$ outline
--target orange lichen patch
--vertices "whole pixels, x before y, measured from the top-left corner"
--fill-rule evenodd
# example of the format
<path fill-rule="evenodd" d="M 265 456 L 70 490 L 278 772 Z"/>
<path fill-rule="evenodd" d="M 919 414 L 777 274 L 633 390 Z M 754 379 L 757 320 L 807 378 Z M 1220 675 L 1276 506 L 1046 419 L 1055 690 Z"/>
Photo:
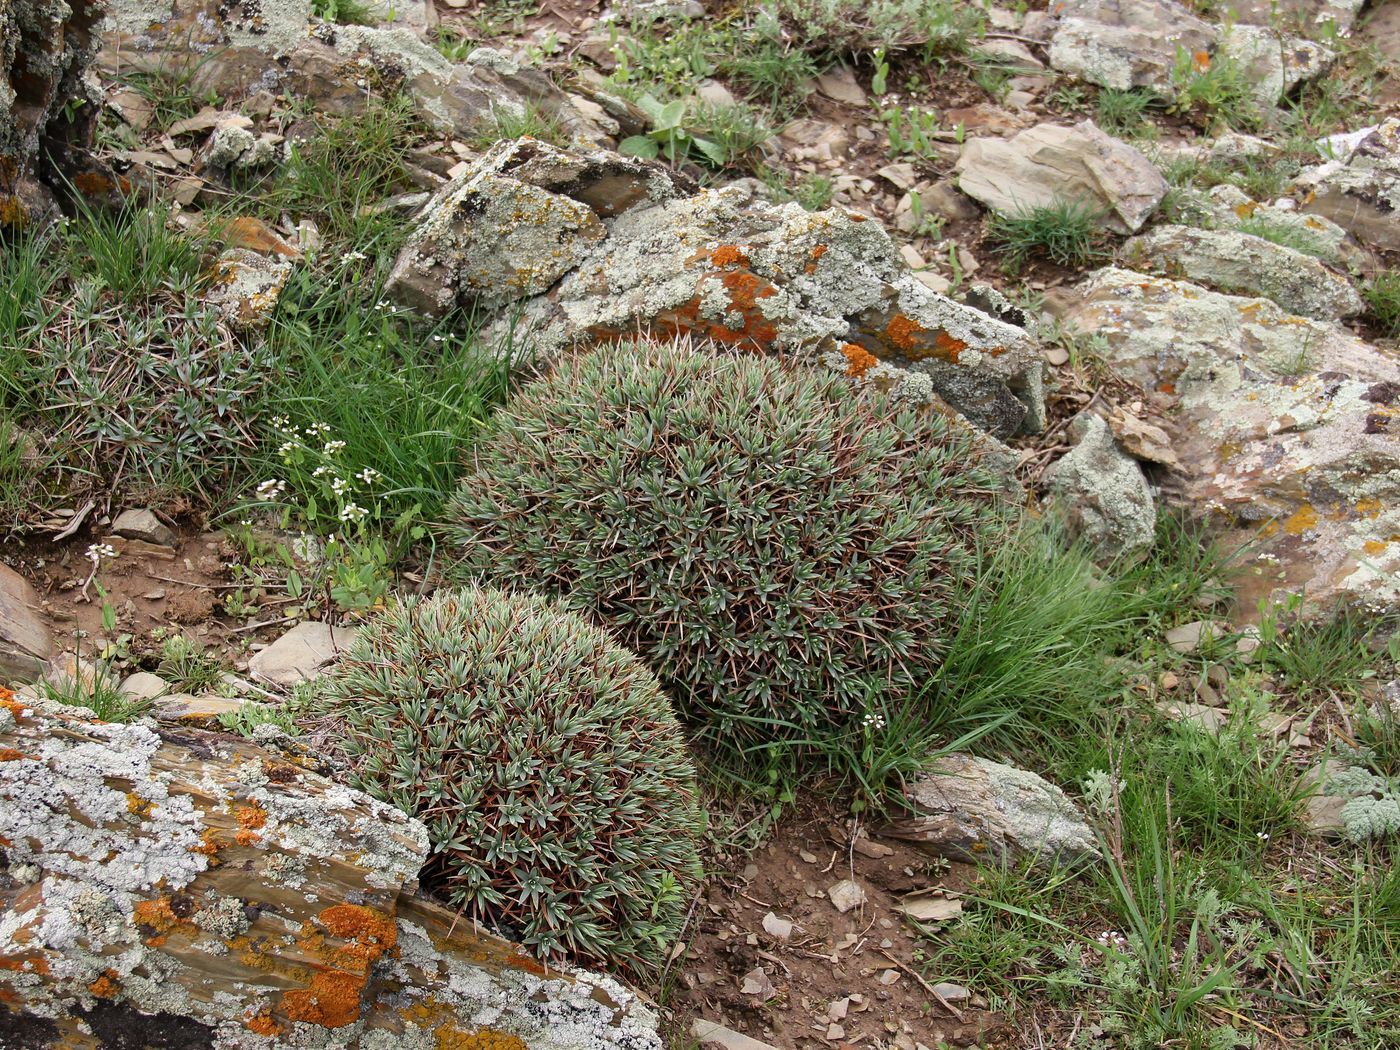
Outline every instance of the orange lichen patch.
<path fill-rule="evenodd" d="M 261 220 L 252 216 L 239 216 L 220 226 L 218 232 L 224 241 L 231 247 L 243 248 L 264 254 L 276 254 L 295 259 L 299 254 L 296 249 L 275 233 Z"/>
<path fill-rule="evenodd" d="M 928 331 L 916 322 L 901 313 L 896 313 L 889 321 L 886 326 L 884 335 L 891 345 L 903 351 L 913 351 L 921 344 L 920 336 Z"/>
<path fill-rule="evenodd" d="M 6 196 L 0 199 L 0 226 L 6 226 L 14 228 L 20 228 L 27 224 L 29 216 L 27 210 L 16 196 Z"/>
<path fill-rule="evenodd" d="M 0 749 L 0 762 L 16 761 L 22 759 L 31 759 L 37 757 L 23 752 L 17 749 L 8 747 Z"/>
<path fill-rule="evenodd" d="M 0 970 L 32 973 L 42 975 L 48 975 L 50 971 L 47 959 L 38 955 L 15 955 L 13 956 L 0 956 Z"/>
<path fill-rule="evenodd" d="M 507 958 L 504 962 L 507 967 L 529 973 L 535 976 L 543 977 L 548 976 L 549 970 L 543 963 L 533 957 L 521 954 L 515 954 Z"/>
<path fill-rule="evenodd" d="M 360 1015 L 361 995 L 366 982 L 365 977 L 334 970 L 316 972 L 307 988 L 288 990 L 282 997 L 281 1012 L 291 1020 L 317 1024 L 327 1028 L 341 1028 L 353 1023 Z"/>
<path fill-rule="evenodd" d="M 1377 497 L 1365 497 L 1357 501 L 1355 508 L 1357 514 L 1370 518 L 1378 516 L 1382 509 L 1382 501 Z"/>
<path fill-rule="evenodd" d="M 712 251 L 710 258 L 714 266 L 723 267 L 737 265 L 747 266 L 750 262 L 748 257 L 739 247 L 732 245 L 721 245 Z"/>
<path fill-rule="evenodd" d="M 1368 540 L 1363 545 L 1363 550 L 1368 554 L 1374 556 L 1383 554 L 1389 546 L 1386 542 L 1379 540 Z"/>
<path fill-rule="evenodd" d="M 152 800 L 144 799 L 132 792 L 126 794 L 128 812 L 142 818 L 147 817 L 154 807 Z"/>
<path fill-rule="evenodd" d="M 483 1029 L 473 1032 L 465 1032 L 459 1029 L 445 1026 L 434 1033 L 439 1050 L 527 1050 L 526 1044 L 518 1036 L 490 1029 Z"/>
<path fill-rule="evenodd" d="M 846 343 L 840 348 L 848 363 L 845 373 L 848 377 L 858 378 L 864 376 L 870 369 L 876 366 L 879 362 L 877 357 L 858 345 L 850 343 Z"/>
<path fill-rule="evenodd" d="M 372 908 L 348 904 L 337 904 L 322 910 L 316 918 L 333 936 L 352 942 L 335 950 L 334 961 L 338 966 L 367 969 L 377 958 L 395 947 L 397 939 L 397 926 L 391 918 Z"/>
<path fill-rule="evenodd" d="M 242 846 L 252 846 L 262 839 L 255 831 L 265 826 L 267 817 L 266 811 L 255 804 L 241 806 L 234 812 L 240 829 L 234 836 L 237 843 Z"/>
<path fill-rule="evenodd" d="M 118 976 L 114 970 L 107 969 L 94 981 L 88 985 L 88 989 L 95 997 L 106 999 L 114 997 L 120 989 Z"/>
<path fill-rule="evenodd" d="M 73 184 L 80 192 L 89 197 L 106 195 L 118 187 L 111 180 L 99 172 L 85 172 L 77 175 L 73 180 Z"/>
<path fill-rule="evenodd" d="M 200 844 L 192 847 L 192 852 L 201 854 L 212 859 L 228 844 L 221 839 L 218 829 L 210 828 L 203 833 Z"/>
<path fill-rule="evenodd" d="M 1175 383 L 1168 381 L 1162 381 L 1155 386 L 1158 392 L 1170 395 L 1175 395 Z"/>
<path fill-rule="evenodd" d="M 266 1037 L 273 1037 L 282 1033 L 282 1026 L 273 1021 L 270 1011 L 265 1010 L 245 1020 L 244 1027 L 255 1034 Z"/>
<path fill-rule="evenodd" d="M 818 244 L 813 248 L 809 254 L 809 260 L 804 267 L 804 271 L 808 276 L 816 272 L 818 260 L 828 251 L 828 246 L 824 244 Z"/>
<path fill-rule="evenodd" d="M 158 947 L 164 944 L 169 934 L 179 932 L 194 935 L 199 929 L 191 922 L 183 918 L 174 911 L 171 897 L 162 897 L 137 902 L 133 910 L 133 921 L 141 931 L 143 942 L 150 946 Z"/>
<path fill-rule="evenodd" d="M 1198 72 L 1205 72 L 1210 68 L 1211 62 L 1211 57 L 1209 53 L 1202 50 L 1198 50 L 1192 54 L 1192 62 L 1194 69 Z"/>
<path fill-rule="evenodd" d="M 1233 209 L 1238 218 L 1245 219 L 1251 217 L 1258 206 L 1257 202 L 1250 201 L 1238 205 Z"/>
<path fill-rule="evenodd" d="M 1290 536 L 1298 536 L 1311 529 L 1315 528 L 1319 521 L 1319 515 L 1311 504 L 1305 503 L 1284 521 L 1282 525 L 1283 531 Z"/>

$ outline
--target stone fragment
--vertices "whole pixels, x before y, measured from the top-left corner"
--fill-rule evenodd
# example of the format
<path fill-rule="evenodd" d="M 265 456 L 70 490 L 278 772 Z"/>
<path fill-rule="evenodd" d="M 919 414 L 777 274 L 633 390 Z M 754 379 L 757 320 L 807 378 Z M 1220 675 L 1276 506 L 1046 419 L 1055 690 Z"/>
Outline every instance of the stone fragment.
<path fill-rule="evenodd" d="M 1220 708 L 1194 702 L 1172 700 L 1160 702 L 1156 707 L 1163 716 L 1173 721 L 1181 722 L 1213 735 L 1218 735 L 1228 721 L 1228 713 Z"/>
<path fill-rule="evenodd" d="M 1360 241 L 1386 251 L 1400 251 L 1400 136 L 1400 118 L 1390 117 L 1366 134 L 1350 152 L 1319 165 L 1304 169 L 1295 179 L 1290 189 L 1304 211 L 1323 216 L 1345 228 Z"/>
<path fill-rule="evenodd" d="M 29 1050 L 91 1046 L 92 1019 L 100 1017 L 130 1045 L 384 1048 L 458 1045 L 469 1036 L 520 1050 L 573 1050 L 584 1047 L 661 1050 L 653 1013 L 613 980 L 545 968 L 412 890 L 429 848 L 423 825 L 385 804 L 228 735 L 185 730 L 163 737 L 141 725 L 102 724 L 9 702 L 0 709 L 0 822 L 6 837 L 0 885 L 0 1032 L 34 1031 Z"/>
<path fill-rule="evenodd" d="M 1104 224 L 1118 233 L 1136 233 L 1164 197 L 1169 187 L 1160 173 L 1138 150 L 1102 132 L 1089 120 L 1072 127 L 1043 124 L 1020 133 L 1010 139 L 979 138 L 967 143 L 957 163 L 959 189 L 994 211 L 1011 216 L 1022 215 L 1035 208 L 1070 201 L 1102 213 Z"/>
<path fill-rule="evenodd" d="M 697 1018 L 691 1024 L 690 1035 L 699 1045 L 719 1047 L 723 1050 L 774 1050 L 769 1044 L 724 1027 L 714 1022 Z"/>
<path fill-rule="evenodd" d="M 52 635 L 39 612 L 39 600 L 31 585 L 8 565 L 0 563 L 0 682 L 32 682 L 43 674 L 48 661 L 55 655 Z"/>
<path fill-rule="evenodd" d="M 834 101 L 853 106 L 864 107 L 867 100 L 867 95 L 854 73 L 844 66 L 839 66 L 817 76 L 815 80 L 817 90 Z"/>
<path fill-rule="evenodd" d="M 1116 89 L 1149 88 L 1167 96 L 1175 93 L 1172 76 L 1180 51 L 1188 55 L 1209 54 L 1219 41 L 1220 31 L 1174 0 L 1065 0 L 1057 5 L 1061 16 L 1050 42 L 1049 54 L 1051 67 L 1097 85 Z"/>
<path fill-rule="evenodd" d="M 866 903 L 867 897 L 865 890 L 861 885 L 853 880 L 848 879 L 840 881 L 828 888 L 827 897 L 838 912 L 846 913 Z"/>
<path fill-rule="evenodd" d="M 1076 807 L 1062 790 L 1032 772 L 971 755 L 955 754 L 940 757 L 928 773 L 909 783 L 903 794 L 910 815 L 896 819 L 883 834 L 912 841 L 940 855 L 976 862 L 1011 863 L 1029 857 L 1042 864 L 1075 863 L 1099 857 L 1096 839 Z"/>
<path fill-rule="evenodd" d="M 1149 549 L 1155 537 L 1156 509 L 1153 493 L 1137 461 L 1119 448 L 1106 422 L 1100 416 L 1091 414 L 1078 416 L 1071 430 L 1075 438 L 1074 448 L 1054 464 L 1047 477 L 1053 502 L 1067 522 L 1073 535 L 1082 538 L 1108 559 Z"/>
<path fill-rule="evenodd" d="M 249 671 L 257 679 L 277 686 L 288 687 L 300 681 L 312 679 L 336 658 L 340 651 L 352 643 L 357 632 L 354 628 L 332 626 L 323 622 L 302 621 L 266 648 L 253 655 L 249 664 Z"/>
<path fill-rule="evenodd" d="M 1350 279 L 1331 269 L 1314 256 L 1254 235 L 1233 230 L 1205 230 L 1173 225 L 1158 226 L 1127 241 L 1120 252 L 1125 265 L 1136 270 L 1170 277 L 1184 277 L 1222 292 L 1268 298 L 1288 312 L 1320 320 L 1332 320 L 1359 315 L 1366 306 Z"/>
<path fill-rule="evenodd" d="M 193 695 L 180 693 L 163 696 L 157 700 L 152 713 L 159 721 L 207 725 L 215 724 L 221 715 L 237 712 L 248 702 L 244 697 L 224 697 L 213 694 Z"/>
<path fill-rule="evenodd" d="M 1250 556 L 1269 571 L 1242 582 L 1241 605 L 1252 609 L 1259 599 L 1303 592 L 1313 610 L 1326 610 L 1344 599 L 1358 601 L 1379 614 L 1400 608 L 1400 414 L 1400 385 L 1394 353 L 1369 345 L 1340 327 L 1287 313 L 1268 300 L 1223 295 L 1192 284 L 1110 267 L 1091 276 L 1062 318 L 1086 335 L 1100 335 L 1108 361 L 1131 381 L 1176 398 L 1174 448 L 1182 464 L 1185 505 L 1237 529 L 1223 540 L 1233 546 L 1249 545 Z"/>
<path fill-rule="evenodd" d="M 144 671 L 138 671 L 126 677 L 119 686 L 119 692 L 130 699 L 137 701 L 153 700 L 169 693 L 169 684 L 159 675 Z"/>
<path fill-rule="evenodd" d="M 1196 652 L 1203 644 L 1222 637 L 1228 633 L 1228 628 L 1210 621 L 1197 620 L 1168 629 L 1163 638 L 1173 650 L 1185 654 Z"/>
<path fill-rule="evenodd" d="M 292 269 L 292 263 L 284 259 L 273 259 L 245 249 L 229 248 L 218 255 L 210 285 L 203 297 L 205 303 L 218 311 L 231 326 L 245 332 L 259 332 L 266 328 Z"/>
<path fill-rule="evenodd" d="M 173 531 L 168 527 L 148 508 L 130 508 L 121 512 L 112 524 L 111 531 L 116 535 L 158 545 L 175 546 L 176 537 Z"/>
<path fill-rule="evenodd" d="M 1243 24 L 1269 26 L 1282 22 L 1287 24 L 1320 27 L 1332 25 L 1340 36 L 1347 36 L 1365 4 L 1365 0 L 1231 0 L 1229 8 L 1231 17 Z"/>

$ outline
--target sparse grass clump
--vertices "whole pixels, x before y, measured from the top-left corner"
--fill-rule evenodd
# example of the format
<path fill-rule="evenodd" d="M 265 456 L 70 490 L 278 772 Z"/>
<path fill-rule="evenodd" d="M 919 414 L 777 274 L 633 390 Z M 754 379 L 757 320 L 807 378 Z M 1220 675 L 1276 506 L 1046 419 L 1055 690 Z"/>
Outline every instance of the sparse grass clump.
<path fill-rule="evenodd" d="M 544 598 L 471 588 L 396 602 L 366 625 L 330 674 L 325 695 L 346 721 L 346 744 L 360 786 L 425 822 L 433 850 L 421 879 L 471 918 L 487 921 L 546 958 L 561 955 L 646 968 L 662 961 L 680 929 L 699 869 L 696 840 L 704 824 L 695 800 L 694 774 L 675 717 L 654 676 L 606 633 Z"/>
<path fill-rule="evenodd" d="M 1181 48 L 1171 76 L 1175 95 L 1170 107 L 1175 112 L 1182 113 L 1207 130 L 1225 129 L 1256 130 L 1265 123 L 1264 115 L 1254 91 L 1255 86 L 1246 67 L 1223 50 L 1210 54 L 1202 52 L 1193 53 Z"/>
<path fill-rule="evenodd" d="M 131 722 L 145 714 L 151 707 L 151 700 L 128 696 L 119 689 L 119 683 L 109 671 L 100 665 L 89 673 L 79 667 L 74 674 L 50 675 L 40 680 L 38 688 L 42 696 L 50 702 L 73 707 L 88 708 L 99 721 L 120 723 Z M 0 688 L 0 693 L 9 692 Z"/>
<path fill-rule="evenodd" d="M 774 11 L 807 42 L 809 48 L 839 54 L 865 54 L 878 50 L 917 50 L 924 57 L 967 51 L 985 30 L 985 15 L 977 6 L 945 0 L 774 0 Z"/>
<path fill-rule="evenodd" d="M 403 233 L 405 224 L 395 215 L 367 213 L 366 207 L 412 187 L 405 155 L 421 131 L 411 102 L 400 95 L 386 99 L 370 96 L 362 113 L 344 118 L 317 117 L 313 137 L 292 145 L 287 162 L 280 167 L 274 181 L 258 190 L 273 215 L 285 211 L 314 218 L 324 235 L 364 251 L 377 242 L 392 245 Z"/>
<path fill-rule="evenodd" d="M 472 144 L 480 149 L 486 149 L 503 140 L 512 140 L 527 136 L 558 146 L 568 146 L 569 137 L 556 118 L 547 113 L 537 104 L 530 102 L 519 111 L 501 106 L 492 107 L 490 124 L 477 133 Z"/>
<path fill-rule="evenodd" d="M 373 8 L 362 0 L 311 0 L 311 12 L 314 17 L 336 24 L 345 25 L 373 25 L 375 20 Z"/>
<path fill-rule="evenodd" d="M 1392 338 L 1400 338 L 1400 271 L 1391 270 L 1378 274 L 1365 286 L 1362 293 L 1368 308 L 1368 315 L 1373 324 L 1386 336 Z"/>
<path fill-rule="evenodd" d="M 615 345 L 562 364 L 502 409 L 476 447 L 476 462 L 449 511 L 463 557 L 457 574 L 558 594 L 576 608 L 601 618 L 660 674 L 701 736 L 731 759 L 752 760 L 765 749 L 794 748 L 859 727 L 873 694 L 907 695 L 939 664 L 967 586 L 976 576 L 976 545 L 1003 525 L 991 482 L 964 436 L 938 415 L 902 411 L 877 396 L 864 400 L 841 380 L 755 356 L 722 357 L 677 345 Z"/>
<path fill-rule="evenodd" d="M 1067 268 L 1080 269 L 1109 256 L 1105 232 L 1101 223 L 1101 215 L 1088 205 L 1062 200 L 1048 205 L 1033 207 L 1018 215 L 992 214 L 986 233 L 1009 271 L 1018 272 L 1034 259 L 1043 259 Z"/>
<path fill-rule="evenodd" d="M 1161 103 L 1156 95 L 1144 89 L 1120 90 L 1105 88 L 1100 91 L 1095 106 L 1095 118 L 1097 125 L 1114 135 L 1132 135 L 1142 132 L 1148 125 L 1148 116 L 1152 108 Z"/>
<path fill-rule="evenodd" d="M 161 658 L 156 670 L 177 692 L 190 693 L 200 693 L 214 689 L 222 680 L 223 668 L 219 660 L 208 652 L 194 639 L 183 633 L 175 633 L 164 639 L 160 649 Z"/>
<path fill-rule="evenodd" d="M 1235 227 L 1239 231 L 1303 253 L 1319 257 L 1326 256 L 1326 250 L 1317 237 L 1300 226 L 1271 220 L 1264 216 L 1250 216 L 1238 222 Z"/>

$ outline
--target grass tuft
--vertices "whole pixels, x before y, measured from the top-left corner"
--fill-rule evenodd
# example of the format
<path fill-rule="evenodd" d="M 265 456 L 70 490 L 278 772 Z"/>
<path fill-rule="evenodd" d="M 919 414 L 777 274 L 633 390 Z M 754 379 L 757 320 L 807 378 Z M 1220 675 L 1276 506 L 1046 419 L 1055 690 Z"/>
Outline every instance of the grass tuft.
<path fill-rule="evenodd" d="M 1032 260 L 1043 259 L 1067 268 L 1079 269 L 1109 257 L 1106 234 L 1101 224 L 1102 215 L 1088 205 L 1062 200 L 1049 205 L 1034 207 L 1016 216 L 992 214 L 986 233 L 1010 272 L 1019 272 Z"/>

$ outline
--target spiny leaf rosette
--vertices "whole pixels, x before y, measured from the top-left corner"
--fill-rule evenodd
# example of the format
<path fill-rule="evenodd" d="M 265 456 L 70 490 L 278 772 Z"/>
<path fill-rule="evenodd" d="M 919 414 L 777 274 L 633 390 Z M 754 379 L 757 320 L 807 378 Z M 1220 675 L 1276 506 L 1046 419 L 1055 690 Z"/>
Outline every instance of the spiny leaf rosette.
<path fill-rule="evenodd" d="M 450 508 L 454 532 L 463 550 L 459 573 L 522 589 L 542 588 L 606 623 L 659 674 L 704 738 L 733 752 L 780 743 L 798 750 L 817 734 L 855 730 L 874 689 L 910 694 L 938 667 L 960 592 L 975 576 L 975 548 L 1005 521 L 990 473 L 982 467 L 965 428 L 934 413 L 900 409 L 881 394 L 856 392 L 841 378 L 760 356 L 723 356 L 679 345 L 629 344 L 602 348 L 559 364 L 552 374 L 526 387 L 496 416 L 476 447 L 476 462 Z"/>
<path fill-rule="evenodd" d="M 562 955 L 645 968 L 658 962 L 678 935 L 699 869 L 697 842 L 704 823 L 695 799 L 694 771 L 676 718 L 654 675 L 604 632 L 543 597 L 469 588 L 439 592 L 429 599 L 403 598 L 365 625 L 327 680 L 326 688 L 348 723 L 348 743 L 359 786 L 424 821 L 434 850 L 421 876 L 424 885 L 547 957 Z"/>

